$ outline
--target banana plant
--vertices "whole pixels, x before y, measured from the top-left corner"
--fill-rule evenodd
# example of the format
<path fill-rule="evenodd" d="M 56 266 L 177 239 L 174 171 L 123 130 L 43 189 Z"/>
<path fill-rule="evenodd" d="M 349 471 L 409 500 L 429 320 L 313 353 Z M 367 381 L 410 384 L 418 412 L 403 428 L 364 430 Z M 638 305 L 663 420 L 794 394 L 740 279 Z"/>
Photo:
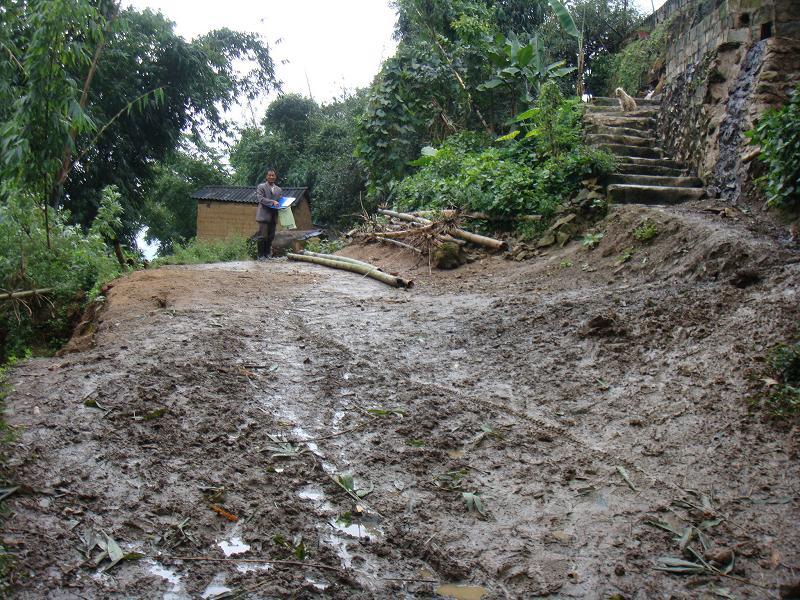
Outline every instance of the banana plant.
<path fill-rule="evenodd" d="M 577 39 L 582 37 L 569 11 L 563 3 L 558 0 L 548 0 L 550 5 L 560 24 L 567 34 Z"/>
<path fill-rule="evenodd" d="M 489 51 L 488 58 L 496 69 L 494 77 L 478 86 L 478 90 L 484 91 L 504 85 L 512 85 L 522 82 L 524 89 L 523 100 L 528 103 L 534 101 L 530 89 L 535 88 L 537 93 L 545 82 L 564 76 L 574 71 L 576 67 L 565 67 L 566 59 L 548 64 L 544 62 L 541 44 L 537 33 L 526 44 L 522 44 L 514 32 L 507 37 L 499 35 L 494 38 L 494 47 Z M 548 0 L 551 8 L 561 26 L 567 34 L 579 40 L 579 47 L 582 36 L 578 30 L 570 12 L 561 0 Z"/>
<path fill-rule="evenodd" d="M 562 77 L 574 71 L 576 67 L 565 67 L 565 59 L 548 64 L 544 61 L 542 47 L 537 33 L 526 44 L 522 44 L 516 34 L 512 33 L 507 38 L 499 34 L 494 40 L 494 47 L 489 51 L 488 58 L 496 70 L 493 78 L 478 86 L 478 90 L 484 91 L 496 88 L 500 86 L 522 84 L 524 92 L 523 97 L 524 102 L 531 103 L 535 98 L 531 92 L 535 89 L 537 93 L 543 84 L 550 80 Z"/>

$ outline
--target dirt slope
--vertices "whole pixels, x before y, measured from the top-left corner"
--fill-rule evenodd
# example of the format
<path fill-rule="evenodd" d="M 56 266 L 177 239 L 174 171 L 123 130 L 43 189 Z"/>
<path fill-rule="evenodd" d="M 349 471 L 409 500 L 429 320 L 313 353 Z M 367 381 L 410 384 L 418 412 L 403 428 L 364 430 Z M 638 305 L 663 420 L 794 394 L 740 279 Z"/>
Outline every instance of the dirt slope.
<path fill-rule="evenodd" d="M 138 272 L 116 282 L 98 319 L 93 349 L 59 358 L 34 360 L 15 370 L 7 417 L 19 432 L 9 458 L 22 489 L 10 499 L 3 543 L 18 556 L 13 573 L 19 598 L 198 598 L 232 590 L 250 597 L 421 598 L 444 594 L 490 598 L 776 598 L 780 584 L 797 583 L 800 549 L 797 435 L 748 415 L 749 375 L 768 346 L 789 336 L 800 320 L 798 257 L 733 220 L 689 210 L 617 207 L 602 225 L 606 238 L 591 252 L 576 243 L 521 264 L 496 257 L 433 276 L 406 256 L 380 247 L 350 248 L 345 252 L 401 271 L 418 283 L 411 291 L 395 290 L 352 274 L 290 262 L 239 263 Z M 735 560 L 730 577 L 672 574 L 653 569 L 659 556 L 681 557 L 680 540 L 654 523 L 682 532 L 695 525 L 689 548 L 733 549 Z M 81 552 L 89 532 L 109 534 L 126 551 L 147 555 L 103 573 Z M 373 491 L 358 503 L 332 481 L 342 472 L 354 475 L 354 487 Z M 307 564 L 195 561 L 175 557 L 296 560 L 305 548 Z M 647 246 L 632 239 L 630 232 L 648 217 L 661 233 Z M 462 492 L 478 493 L 484 514 L 469 510 Z M 234 524 L 213 510 L 214 505 L 239 518 Z M 440 588 L 446 584 L 477 586 L 480 590 Z"/>

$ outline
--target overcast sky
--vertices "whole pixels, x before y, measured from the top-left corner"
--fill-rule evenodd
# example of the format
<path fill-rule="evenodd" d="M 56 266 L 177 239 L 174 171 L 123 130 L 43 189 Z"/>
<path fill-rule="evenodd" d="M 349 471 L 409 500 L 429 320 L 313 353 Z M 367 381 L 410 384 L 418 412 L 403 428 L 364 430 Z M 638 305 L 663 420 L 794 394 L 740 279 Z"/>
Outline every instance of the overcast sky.
<path fill-rule="evenodd" d="M 191 0 L 129 0 L 129 4 L 140 9 L 148 7 L 160 11 L 176 24 L 176 32 L 188 40 L 220 27 L 261 34 L 270 47 L 276 65 L 278 78 L 284 82 L 284 91 L 310 95 L 318 102 L 325 102 L 341 95 L 343 89 L 352 90 L 369 85 L 384 59 L 393 54 L 397 43 L 391 38 L 396 15 L 385 0 L 218 0 L 214 2 Z"/>

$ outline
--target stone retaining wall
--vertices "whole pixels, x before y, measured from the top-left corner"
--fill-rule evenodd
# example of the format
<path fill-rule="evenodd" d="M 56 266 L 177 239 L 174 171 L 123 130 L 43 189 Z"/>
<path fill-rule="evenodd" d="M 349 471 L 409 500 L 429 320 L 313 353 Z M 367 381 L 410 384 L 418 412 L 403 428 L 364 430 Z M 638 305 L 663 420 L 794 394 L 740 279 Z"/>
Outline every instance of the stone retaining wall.
<path fill-rule="evenodd" d="M 713 193 L 735 203 L 752 189 L 750 166 L 740 159 L 751 150 L 744 143 L 744 132 L 750 129 L 768 107 L 781 105 L 800 78 L 800 0 L 670 0 L 648 19 L 643 28 L 667 22 L 669 31 L 661 109 L 658 126 L 659 136 L 668 154 L 690 165 Z"/>

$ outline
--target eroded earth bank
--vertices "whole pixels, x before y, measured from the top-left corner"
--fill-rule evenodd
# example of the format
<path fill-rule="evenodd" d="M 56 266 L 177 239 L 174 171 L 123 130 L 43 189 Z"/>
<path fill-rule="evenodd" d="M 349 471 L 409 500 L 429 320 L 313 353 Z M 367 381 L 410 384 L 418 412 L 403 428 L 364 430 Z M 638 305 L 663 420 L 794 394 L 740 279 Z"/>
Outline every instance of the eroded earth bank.
<path fill-rule="evenodd" d="M 239 594 L 246 597 L 421 598 L 443 595 L 492 598 L 776 598 L 799 578 L 798 431 L 767 422 L 748 408 L 766 349 L 791 335 L 798 323 L 799 256 L 748 229 L 745 221 L 699 210 L 617 207 L 603 224 L 605 239 L 591 252 L 575 243 L 523 262 L 488 257 L 451 272 L 433 272 L 399 252 L 372 246 L 344 250 L 415 279 L 413 290 L 396 290 L 352 274 L 288 261 L 169 268 L 138 272 L 115 282 L 97 316 L 92 347 L 62 357 L 29 361 L 13 371 L 7 418 L 17 431 L 8 456 L 18 491 L 8 499 L 3 544 L 15 557 L 11 573 L 18 598 L 196 598 Z M 702 573 L 674 574 L 664 556 L 698 563 L 697 553 L 710 567 Z M 630 232 L 649 217 L 661 233 L 648 245 L 634 241 Z M 102 546 L 113 556 L 126 555 L 112 569 Z"/>

